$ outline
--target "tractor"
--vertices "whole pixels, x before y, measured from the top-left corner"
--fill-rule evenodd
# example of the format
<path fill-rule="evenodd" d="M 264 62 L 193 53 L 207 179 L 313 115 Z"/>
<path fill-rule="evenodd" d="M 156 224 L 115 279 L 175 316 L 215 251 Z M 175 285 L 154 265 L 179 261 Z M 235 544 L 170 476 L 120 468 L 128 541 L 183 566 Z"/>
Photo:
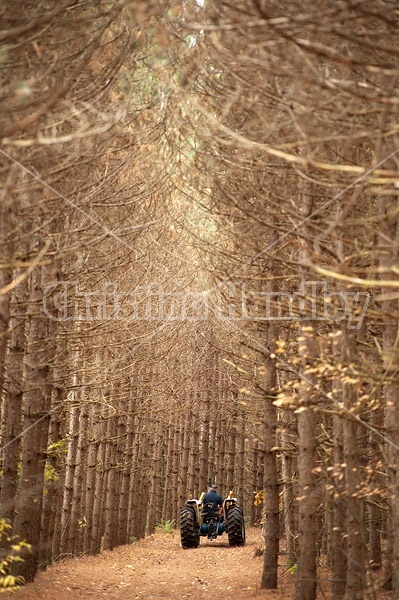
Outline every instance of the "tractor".
<path fill-rule="evenodd" d="M 229 546 L 243 546 L 245 543 L 245 529 L 243 511 L 239 505 L 237 499 L 233 497 L 232 491 L 224 501 L 222 508 L 222 514 L 219 514 L 219 509 L 214 503 L 207 504 L 202 501 L 206 493 L 203 492 L 199 500 L 195 498 L 189 498 L 181 509 L 180 514 L 180 526 L 181 542 L 183 549 L 194 548 L 199 547 L 200 537 L 206 537 L 210 540 L 214 540 L 227 531 Z"/>

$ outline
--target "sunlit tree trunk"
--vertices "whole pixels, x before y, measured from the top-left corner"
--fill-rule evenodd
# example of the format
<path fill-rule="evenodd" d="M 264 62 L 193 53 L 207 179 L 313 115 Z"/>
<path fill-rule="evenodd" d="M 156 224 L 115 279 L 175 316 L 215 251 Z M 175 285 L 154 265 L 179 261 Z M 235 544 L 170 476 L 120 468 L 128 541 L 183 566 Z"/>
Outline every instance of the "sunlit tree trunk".
<path fill-rule="evenodd" d="M 313 321 L 307 320 L 306 308 L 312 310 L 304 298 L 305 312 L 301 315 L 304 320 L 301 324 L 298 346 L 299 355 L 302 359 L 302 377 L 298 397 L 297 419 L 298 427 L 298 480 L 299 484 L 298 513 L 298 565 L 296 587 L 296 600 L 312 600 L 316 599 L 317 575 L 317 520 L 318 500 L 316 476 L 316 428 L 317 420 L 314 408 L 315 403 L 314 376 L 308 372 L 317 357 L 316 333 Z M 310 238 L 308 224 L 303 231 L 304 236 L 301 241 L 300 259 L 303 265 L 302 270 L 302 283 L 305 297 L 308 277 L 307 266 L 310 253 Z M 312 211 L 312 204 L 311 191 L 306 183 L 302 200 L 301 215 L 303 219 L 310 218 Z"/>
<path fill-rule="evenodd" d="M 70 507 L 72 506 L 74 489 L 73 487 L 74 479 L 74 475 L 76 464 L 76 458 L 79 430 L 79 407 L 75 406 L 70 409 L 69 417 L 68 440 L 68 446 L 66 464 L 61 521 L 60 555 L 65 554 L 70 552 L 69 542 L 71 525 L 70 520 Z M 77 384 L 76 375 L 74 381 L 75 387 Z"/>
<path fill-rule="evenodd" d="M 313 409 L 313 391 L 309 383 L 303 383 L 301 387 L 298 420 L 299 451 L 298 458 L 299 491 L 298 508 L 298 572 L 296 590 L 296 600 L 314 600 L 316 593 L 317 572 L 316 565 L 316 545 L 317 521 L 315 517 L 317 510 L 317 487 L 315 475 L 316 463 L 316 416 Z M 309 337 L 309 332 L 306 332 L 306 337 Z M 309 344 L 306 349 L 309 353 Z"/>

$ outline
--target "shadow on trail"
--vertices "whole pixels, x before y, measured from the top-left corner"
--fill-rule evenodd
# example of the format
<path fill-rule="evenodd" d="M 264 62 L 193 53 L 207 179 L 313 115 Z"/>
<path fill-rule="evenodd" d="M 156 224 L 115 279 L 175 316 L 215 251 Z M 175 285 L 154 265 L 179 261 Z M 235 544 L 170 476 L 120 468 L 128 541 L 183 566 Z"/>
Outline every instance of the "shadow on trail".
<path fill-rule="evenodd" d="M 190 552 L 202 550 L 209 550 L 210 548 L 219 549 L 224 549 L 237 550 L 238 546 L 230 546 L 228 542 L 214 541 L 201 541 L 198 547 L 185 549 L 184 551 L 188 553 Z M 253 546 L 255 542 L 247 542 L 245 546 Z M 182 549 L 180 545 L 181 550 Z"/>
<path fill-rule="evenodd" d="M 216 549 L 227 548 L 234 548 L 228 545 L 228 543 L 218 542 L 205 542 L 204 544 L 200 543 L 200 544 L 195 550 L 207 549 L 212 548 Z"/>

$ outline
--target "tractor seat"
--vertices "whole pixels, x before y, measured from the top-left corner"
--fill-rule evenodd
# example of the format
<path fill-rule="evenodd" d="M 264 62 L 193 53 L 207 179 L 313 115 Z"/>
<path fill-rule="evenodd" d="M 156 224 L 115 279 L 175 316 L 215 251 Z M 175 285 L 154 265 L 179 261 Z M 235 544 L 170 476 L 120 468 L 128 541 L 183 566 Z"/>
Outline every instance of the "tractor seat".
<path fill-rule="evenodd" d="M 216 519 L 218 516 L 218 505 L 215 503 L 207 503 L 203 505 L 202 512 L 202 517 L 204 522 L 211 519 Z"/>

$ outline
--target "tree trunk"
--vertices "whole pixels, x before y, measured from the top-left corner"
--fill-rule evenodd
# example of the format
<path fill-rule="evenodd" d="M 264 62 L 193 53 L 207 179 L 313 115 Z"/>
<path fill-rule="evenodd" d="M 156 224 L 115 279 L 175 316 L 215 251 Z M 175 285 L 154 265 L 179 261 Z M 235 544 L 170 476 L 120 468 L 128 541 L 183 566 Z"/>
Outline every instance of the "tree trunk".
<path fill-rule="evenodd" d="M 60 528 L 57 522 L 57 510 L 59 503 L 59 496 L 61 495 L 60 478 L 63 466 L 62 455 L 62 445 L 59 444 L 62 437 L 62 425 L 59 412 L 52 415 L 49 431 L 49 451 L 47 461 L 47 474 L 44 492 L 43 508 L 41 517 L 40 546 L 39 560 L 41 565 L 50 564 L 53 558 L 53 542 Z M 60 397 L 57 393 L 53 393 L 53 406 L 58 405 Z"/>
<path fill-rule="evenodd" d="M 11 290 L 7 291 L 8 287 L 12 280 L 13 273 L 14 245 L 12 239 L 15 217 L 13 213 L 13 209 L 14 199 L 10 196 L 6 201 L 7 195 L 6 185 L 3 186 L 0 204 L 0 257 L 3 264 L 0 270 L 0 398 L 2 397 L 4 388 L 4 373 L 6 354 L 8 339 L 8 333 L 10 322 L 10 309 L 12 294 Z"/>
<path fill-rule="evenodd" d="M 54 352 L 52 345 L 52 328 L 49 321 L 40 311 L 43 294 L 43 290 L 41 278 L 42 273 L 40 269 L 36 269 L 31 276 L 28 333 L 28 347 L 26 365 L 26 389 L 23 406 L 24 418 L 23 422 L 24 432 L 22 450 L 21 475 L 17 501 L 17 512 L 14 531 L 18 535 L 32 544 L 32 553 L 27 556 L 19 571 L 29 581 L 33 580 L 38 564 L 42 501 L 44 485 L 44 476 L 50 417 L 51 399 L 51 386 L 50 367 L 52 363 Z"/>
<path fill-rule="evenodd" d="M 218 484 L 224 484 L 226 480 L 226 418 L 224 414 L 224 406 L 222 405 L 219 411 L 218 425 L 217 442 L 217 461 L 218 465 L 217 476 L 217 480 Z"/>
<path fill-rule="evenodd" d="M 264 536 L 265 544 L 263 568 L 261 583 L 261 588 L 270 589 L 276 589 L 278 576 L 279 528 L 279 491 L 276 452 L 277 409 L 273 404 L 276 398 L 277 374 L 275 360 L 269 355 L 265 361 L 265 387 L 266 391 L 265 406 L 264 463 L 264 470 L 265 478 L 264 483 L 265 499 L 264 503 L 265 509 Z M 275 348 L 277 333 L 276 323 L 271 322 L 268 328 L 268 341 L 267 346 L 273 354 Z"/>
<path fill-rule="evenodd" d="M 233 491 L 235 495 L 235 480 L 236 462 L 236 458 L 237 418 L 237 413 L 233 413 L 230 423 L 228 441 L 228 459 L 227 482 L 227 492 Z"/>
<path fill-rule="evenodd" d="M 298 551 L 298 565 L 296 587 L 296 600 L 315 600 L 317 585 L 317 518 L 318 500 L 316 476 L 316 427 L 317 421 L 314 408 L 315 402 L 314 375 L 308 372 L 317 355 L 316 333 L 313 321 L 306 320 L 306 307 L 312 311 L 313 306 L 308 306 L 306 300 L 306 288 L 308 276 L 306 265 L 309 259 L 310 251 L 308 245 L 311 238 L 308 223 L 304 227 L 304 237 L 301 241 L 302 281 L 305 297 L 303 301 L 305 309 L 302 315 L 304 320 L 301 326 L 298 348 L 299 354 L 302 358 L 302 379 L 299 393 L 297 414 L 298 430 L 298 478 L 299 482 L 298 521 L 299 546 Z M 310 217 L 312 210 L 312 199 L 310 195 L 309 185 L 307 182 L 302 199 L 301 217 L 305 219 Z"/>
<path fill-rule="evenodd" d="M 216 448 L 217 426 L 217 419 L 215 403 L 211 401 L 211 415 L 210 424 L 209 447 L 209 452 L 208 450 L 209 458 L 208 467 L 207 482 L 215 481 L 217 473 L 217 461 Z"/>
<path fill-rule="evenodd" d="M 358 496 L 361 489 L 361 482 L 360 477 L 359 424 L 349 417 L 343 420 L 343 446 L 345 469 L 345 484 L 347 509 L 346 516 L 347 556 L 347 571 L 345 597 L 349 600 L 361 600 L 364 594 L 365 584 L 365 547 L 364 524 L 364 500 Z M 341 338 L 344 365 L 349 365 L 355 358 L 354 337 L 343 328 Z M 357 394 L 353 384 L 343 382 L 342 387 L 343 402 L 348 412 L 356 412 Z"/>
<path fill-rule="evenodd" d="M 23 312 L 23 307 L 26 300 L 26 288 L 27 280 L 15 289 L 12 305 L 11 337 L 6 359 L 7 369 L 7 387 L 4 391 L 3 410 L 5 425 L 3 444 L 3 479 L 0 500 L 1 516 L 7 519 L 12 525 L 15 515 L 15 505 L 19 476 L 19 466 L 21 446 L 22 420 L 22 402 L 24 381 L 23 376 L 23 359 L 25 348 L 25 336 L 26 318 Z"/>
<path fill-rule="evenodd" d="M 383 454 L 380 450 L 380 438 L 373 432 L 369 432 L 369 448 L 370 462 L 373 468 L 375 474 L 370 485 L 371 498 L 368 504 L 369 538 L 369 555 L 370 565 L 372 569 L 379 569 L 382 564 L 382 546 L 381 542 L 382 518 L 382 511 L 381 509 L 382 499 L 380 491 L 383 487 L 384 482 L 380 472 L 383 461 Z M 384 419 L 382 399 L 378 397 L 378 404 L 371 413 L 370 420 L 372 427 L 379 431 L 383 425 Z"/>
<path fill-rule="evenodd" d="M 102 513 L 103 507 L 103 500 L 104 478 L 106 445 L 104 441 L 106 432 L 105 430 L 104 423 L 101 423 L 101 432 L 99 438 L 96 462 L 95 475 L 93 514 L 90 545 L 90 553 L 95 554 L 99 552 L 102 544 L 103 526 L 103 517 Z"/>
<path fill-rule="evenodd" d="M 171 520 L 175 519 L 176 521 L 178 518 L 178 514 L 180 511 L 178 491 L 178 486 L 180 471 L 179 473 L 180 463 L 180 446 L 181 430 L 177 424 L 173 431 L 173 445 L 172 462 L 171 485 L 170 493 L 171 497 L 171 511 L 167 518 Z"/>
<path fill-rule="evenodd" d="M 170 492 L 170 487 L 171 483 L 170 479 L 170 475 L 172 471 L 173 457 L 173 444 L 174 440 L 173 435 L 173 426 L 170 422 L 167 427 L 167 449 L 165 469 L 164 490 L 164 497 L 162 510 L 162 514 L 163 518 L 167 520 L 171 518 L 172 510 L 172 500 Z"/>
<path fill-rule="evenodd" d="M 194 497 L 198 497 L 198 478 L 199 464 L 198 460 L 199 438 L 199 433 L 198 426 L 196 421 L 196 417 L 194 415 L 192 424 L 191 441 L 189 464 L 188 475 L 188 490 Z"/>
<path fill-rule="evenodd" d="M 209 483 L 208 478 L 209 452 L 210 415 L 211 406 L 209 392 L 206 388 L 205 391 L 202 395 L 203 419 L 203 425 L 201 437 L 200 471 L 200 480 L 199 487 L 201 492 L 206 490 Z"/>
<path fill-rule="evenodd" d="M 306 383 L 302 387 L 300 404 L 298 416 L 298 433 L 299 437 L 298 458 L 299 491 L 298 510 L 298 529 L 299 539 L 298 568 L 296 590 L 296 600 L 314 600 L 316 596 L 317 570 L 316 562 L 317 522 L 315 516 L 317 512 L 317 488 L 315 479 L 316 457 L 316 417 L 312 404 L 312 391 Z"/>
<path fill-rule="evenodd" d="M 284 516 L 284 527 L 286 544 L 287 560 L 289 565 L 291 566 L 297 563 L 296 537 L 295 502 L 294 475 L 293 457 L 295 449 L 293 441 L 293 435 L 290 431 L 293 417 L 289 411 L 284 411 L 281 419 L 282 423 L 281 443 L 283 448 L 282 457 L 282 476 L 283 494 Z"/>
<path fill-rule="evenodd" d="M 384 279 L 398 279 L 396 272 L 399 250 L 398 199 L 385 196 L 380 200 L 380 220 L 381 224 L 379 246 L 380 266 L 384 269 L 381 275 L 382 294 L 386 294 L 387 298 L 382 301 L 384 335 L 383 358 L 384 362 L 385 380 L 386 429 L 388 441 L 388 470 L 390 478 L 391 517 L 392 553 L 392 561 L 390 566 L 392 578 L 392 591 L 394 600 L 399 598 L 399 537 L 397 533 L 399 529 L 399 384 L 398 376 L 399 364 L 399 350 L 398 346 L 399 332 L 398 324 L 399 306 L 397 299 L 390 299 L 392 288 L 384 288 Z"/>
<path fill-rule="evenodd" d="M 103 495 L 104 503 L 104 537 L 102 549 L 107 550 L 114 548 L 115 542 L 116 524 L 118 523 L 117 512 L 118 505 L 117 500 L 118 488 L 117 483 L 118 479 L 116 469 L 117 468 L 116 459 L 117 452 L 116 437 L 117 430 L 116 425 L 116 417 L 111 410 L 108 416 L 106 441 L 104 483 Z"/>
<path fill-rule="evenodd" d="M 182 435 L 181 444 L 180 478 L 179 489 L 179 508 L 186 502 L 188 490 L 187 489 L 187 483 L 188 469 L 190 446 L 191 413 L 188 410 L 186 415 L 182 417 L 181 424 Z"/>
<path fill-rule="evenodd" d="M 159 417 L 154 426 L 155 435 L 151 469 L 152 473 L 150 488 L 148 514 L 148 533 L 150 534 L 154 532 L 156 524 L 159 522 L 160 513 L 159 508 L 160 486 L 161 470 L 161 463 L 162 459 L 161 455 L 162 447 L 162 432 Z M 182 473 L 185 473 L 187 479 L 187 470 L 188 464 L 184 466 L 184 460 L 183 458 Z M 188 428 L 186 428 L 184 436 L 188 435 Z M 180 494 L 182 493 L 183 481 L 180 487 Z M 186 486 L 186 481 L 184 484 L 184 489 Z M 188 455 L 187 457 L 187 464 L 188 462 Z"/>
<path fill-rule="evenodd" d="M 334 440 L 332 480 L 334 488 L 333 491 L 333 523 L 331 555 L 332 571 L 332 592 L 334 600 L 339 600 L 344 596 L 346 585 L 347 563 L 347 545 L 346 522 L 346 504 L 344 494 L 345 489 L 344 482 L 344 474 L 342 465 L 344 464 L 343 439 L 343 433 L 342 418 L 338 415 L 334 415 L 333 420 L 333 436 Z M 333 393 L 336 397 L 340 397 L 340 385 L 338 382 L 333 388 Z"/>
<path fill-rule="evenodd" d="M 72 504 L 74 491 L 73 487 L 77 448 L 79 428 L 79 407 L 73 407 L 70 409 L 68 438 L 68 446 L 66 462 L 66 468 L 64 485 L 63 500 L 61 519 L 61 527 L 60 550 L 60 555 L 68 554 L 71 550 L 69 546 L 69 533 L 71 525 L 70 520 L 70 508 Z M 76 377 L 73 384 L 76 385 Z"/>
<path fill-rule="evenodd" d="M 120 418 L 126 420 L 126 426 L 123 459 L 123 467 L 121 475 L 122 480 L 121 483 L 119 510 L 118 543 L 123 544 L 128 543 L 128 530 L 127 526 L 128 522 L 129 490 L 130 472 L 132 468 L 133 449 L 135 430 L 135 411 L 136 407 L 135 402 L 135 397 L 132 390 L 129 397 L 127 415 Z"/>
<path fill-rule="evenodd" d="M 69 507 L 70 517 L 69 537 L 68 544 L 71 553 L 78 554 L 82 550 L 79 546 L 79 539 L 81 530 L 85 523 L 80 520 L 85 516 L 84 504 L 85 502 L 85 495 L 83 486 L 86 472 L 88 437 L 88 408 L 83 398 L 79 398 L 83 401 L 80 408 L 75 463 L 75 467 L 73 473 L 73 489 L 71 506 Z"/>
<path fill-rule="evenodd" d="M 245 447 L 246 449 L 245 426 L 245 414 L 241 412 L 240 417 L 240 425 L 238 449 L 237 455 L 238 479 L 236 487 L 237 487 L 237 496 L 240 502 L 244 509 L 244 515 L 245 513 L 245 508 L 244 503 L 246 499 L 245 488 L 245 458 L 246 454 Z"/>

